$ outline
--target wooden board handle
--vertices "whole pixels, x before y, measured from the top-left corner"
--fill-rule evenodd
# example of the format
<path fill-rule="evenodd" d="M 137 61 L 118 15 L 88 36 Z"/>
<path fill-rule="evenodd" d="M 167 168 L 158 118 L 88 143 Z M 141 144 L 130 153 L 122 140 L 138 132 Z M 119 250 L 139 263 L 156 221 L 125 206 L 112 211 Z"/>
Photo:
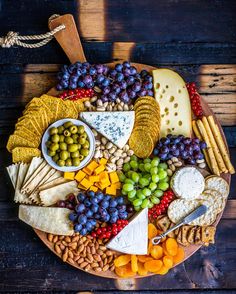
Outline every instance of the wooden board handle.
<path fill-rule="evenodd" d="M 49 20 L 49 29 L 52 30 L 56 27 L 62 24 L 64 24 L 66 28 L 58 32 L 54 35 L 56 39 L 62 48 L 69 59 L 71 63 L 75 63 L 76 61 L 85 62 L 86 60 L 81 42 L 77 29 L 73 16 L 71 14 L 67 14 L 65 15 L 59 16 L 51 20 Z"/>

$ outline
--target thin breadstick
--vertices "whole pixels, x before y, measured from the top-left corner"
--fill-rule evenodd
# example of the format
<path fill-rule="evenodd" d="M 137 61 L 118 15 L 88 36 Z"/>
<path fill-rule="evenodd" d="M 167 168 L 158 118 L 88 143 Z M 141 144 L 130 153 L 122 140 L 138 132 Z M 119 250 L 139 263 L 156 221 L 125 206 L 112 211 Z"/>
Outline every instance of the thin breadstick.
<path fill-rule="evenodd" d="M 230 160 L 227 149 L 226 148 L 225 144 L 222 137 L 218 126 L 214 121 L 213 117 L 212 116 L 208 116 L 208 118 L 207 118 L 211 128 L 212 132 L 217 144 L 222 156 L 226 166 L 230 173 L 230 174 L 234 174 L 235 172 L 235 170 Z"/>
<path fill-rule="evenodd" d="M 199 140 L 203 141 L 202 137 L 200 133 L 196 124 L 196 121 L 193 121 L 192 124 L 193 130 L 196 136 Z M 205 157 L 206 162 L 209 168 L 212 170 L 211 167 L 209 156 L 205 148 L 203 151 L 203 153 Z"/>
<path fill-rule="evenodd" d="M 228 171 L 226 167 L 220 152 L 215 140 L 208 122 L 207 118 L 204 116 L 202 119 L 203 124 L 206 130 L 211 145 L 217 162 L 219 167 L 220 171 L 225 173 L 225 172 L 227 173 Z"/>
<path fill-rule="evenodd" d="M 206 143 L 208 147 L 207 146 L 207 151 L 209 155 L 209 158 L 210 160 L 213 173 L 219 176 L 220 176 L 220 174 L 218 166 L 214 155 L 213 150 L 208 137 L 207 133 L 201 120 L 197 120 L 197 125 L 201 134 L 201 135 L 203 139 Z"/>

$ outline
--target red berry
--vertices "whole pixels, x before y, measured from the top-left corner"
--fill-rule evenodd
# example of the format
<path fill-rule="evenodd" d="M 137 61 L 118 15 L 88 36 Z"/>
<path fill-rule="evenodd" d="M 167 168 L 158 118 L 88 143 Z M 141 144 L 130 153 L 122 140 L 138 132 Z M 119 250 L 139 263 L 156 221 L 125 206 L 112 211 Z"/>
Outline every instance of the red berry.
<path fill-rule="evenodd" d="M 99 236 L 102 232 L 101 228 L 98 228 L 97 230 L 97 234 L 99 234 Z"/>
<path fill-rule="evenodd" d="M 96 238 L 97 236 L 96 232 L 92 232 L 91 235 L 92 237 Z"/>

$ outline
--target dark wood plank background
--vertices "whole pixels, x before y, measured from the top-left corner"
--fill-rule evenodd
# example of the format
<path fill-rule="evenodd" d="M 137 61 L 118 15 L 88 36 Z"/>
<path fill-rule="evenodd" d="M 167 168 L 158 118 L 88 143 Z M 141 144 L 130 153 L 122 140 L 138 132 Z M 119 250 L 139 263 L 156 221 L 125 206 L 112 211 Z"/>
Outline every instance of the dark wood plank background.
<path fill-rule="evenodd" d="M 54 13 L 60 14 L 71 13 L 75 17 L 87 58 L 91 62 L 108 62 L 126 59 L 136 62 L 175 69 L 188 81 L 197 81 L 200 92 L 212 108 L 223 125 L 228 142 L 233 163 L 236 163 L 236 19 L 236 0 L 158 0 L 119 0 L 50 0 L 0 0 L 0 37 L 11 30 L 18 31 L 21 35 L 47 32 L 47 20 Z M 236 176 L 232 178 L 230 197 L 223 217 L 218 227 L 215 245 L 200 250 L 188 260 L 172 270 L 168 275 L 134 280 L 117 281 L 98 278 L 75 269 L 64 263 L 55 256 L 43 245 L 30 228 L 18 220 L 17 215 L 18 205 L 12 204 L 13 190 L 4 167 L 11 163 L 10 155 L 5 148 L 7 139 L 26 102 L 50 89 L 55 83 L 55 75 L 60 65 L 69 61 L 54 39 L 49 45 L 39 49 L 24 49 L 20 48 L 0 49 L 0 222 L 0 291 L 64 291 L 88 291 L 114 293 L 118 290 L 134 290 L 163 293 L 167 290 L 171 294 L 177 291 L 181 293 L 235 293 L 236 285 L 236 234 Z"/>

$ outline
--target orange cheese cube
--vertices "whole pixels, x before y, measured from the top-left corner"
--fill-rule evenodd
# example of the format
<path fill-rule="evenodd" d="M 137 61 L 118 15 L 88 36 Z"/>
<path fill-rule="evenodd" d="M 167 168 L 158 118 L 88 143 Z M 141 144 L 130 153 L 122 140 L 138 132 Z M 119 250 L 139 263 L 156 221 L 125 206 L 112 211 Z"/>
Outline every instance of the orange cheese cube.
<path fill-rule="evenodd" d="M 102 183 L 100 182 L 101 183 L 96 183 L 96 185 L 100 190 L 104 190 L 106 187 L 110 186 L 110 182 L 106 182 Z"/>
<path fill-rule="evenodd" d="M 99 162 L 101 166 L 102 165 L 106 165 L 106 164 L 108 160 L 104 158 L 101 158 Z"/>
<path fill-rule="evenodd" d="M 110 180 L 112 184 L 115 183 L 119 182 L 119 178 L 116 172 L 114 171 L 115 172 L 110 172 L 109 174 Z"/>
<path fill-rule="evenodd" d="M 117 189 L 121 189 L 121 182 L 118 182 L 111 185 L 111 186 L 115 187 Z"/>
<path fill-rule="evenodd" d="M 107 194 L 111 195 L 116 196 L 116 188 L 114 186 L 110 186 L 106 188 L 106 194 Z"/>
<path fill-rule="evenodd" d="M 93 183 L 91 183 L 88 179 L 84 178 L 80 183 L 80 185 L 84 186 L 86 190 L 91 187 Z"/>
<path fill-rule="evenodd" d="M 103 171 L 103 172 L 99 174 L 99 177 L 101 182 L 108 181 L 109 181 L 109 176 L 107 172 L 105 171 Z"/>
<path fill-rule="evenodd" d="M 86 188 L 80 184 L 78 184 L 78 188 L 84 190 L 86 190 Z"/>
<path fill-rule="evenodd" d="M 91 171 L 88 169 L 86 168 L 88 167 L 85 167 L 81 170 L 88 175 L 92 175 L 93 171 Z"/>
<path fill-rule="evenodd" d="M 98 176 L 89 176 L 89 181 L 93 183 L 95 182 L 99 182 L 100 181 L 100 177 Z"/>
<path fill-rule="evenodd" d="M 76 175 L 74 178 L 75 180 L 79 182 L 84 178 L 85 178 L 86 174 L 87 173 L 84 173 L 81 169 Z"/>
<path fill-rule="evenodd" d="M 94 171 L 94 174 L 97 175 L 98 175 L 103 171 L 105 170 L 105 166 L 103 165 L 98 166 Z"/>
<path fill-rule="evenodd" d="M 70 180 L 74 180 L 75 174 L 75 172 L 64 172 L 64 178 Z"/>
<path fill-rule="evenodd" d="M 99 165 L 96 161 L 95 162 L 94 160 L 90 162 L 86 167 L 86 169 L 90 171 L 91 175 L 93 172 Z"/>
<path fill-rule="evenodd" d="M 98 190 L 99 189 L 95 186 L 92 186 L 88 189 L 91 191 L 97 192 Z"/>

